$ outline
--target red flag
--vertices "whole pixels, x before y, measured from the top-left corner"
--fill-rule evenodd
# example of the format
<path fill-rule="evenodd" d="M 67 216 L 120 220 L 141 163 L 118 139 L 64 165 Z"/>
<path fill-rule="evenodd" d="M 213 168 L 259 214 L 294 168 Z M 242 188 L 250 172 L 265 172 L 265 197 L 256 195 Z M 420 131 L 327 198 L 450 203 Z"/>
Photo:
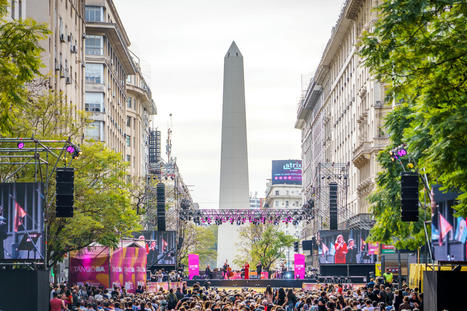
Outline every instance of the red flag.
<path fill-rule="evenodd" d="M 439 215 L 439 221 L 440 231 L 439 244 L 442 245 L 442 242 L 444 238 L 453 228 L 451 224 L 440 214 Z"/>
<path fill-rule="evenodd" d="M 149 248 L 148 243 L 145 243 L 146 249 L 146 254 L 149 254 Z"/>
<path fill-rule="evenodd" d="M 15 201 L 15 205 L 16 215 L 14 225 L 14 231 L 17 232 L 19 227 L 19 226 L 23 224 L 23 218 L 27 215 L 23 208 Z"/>
<path fill-rule="evenodd" d="M 168 244 L 162 237 L 162 252 L 164 252 L 168 245 Z"/>

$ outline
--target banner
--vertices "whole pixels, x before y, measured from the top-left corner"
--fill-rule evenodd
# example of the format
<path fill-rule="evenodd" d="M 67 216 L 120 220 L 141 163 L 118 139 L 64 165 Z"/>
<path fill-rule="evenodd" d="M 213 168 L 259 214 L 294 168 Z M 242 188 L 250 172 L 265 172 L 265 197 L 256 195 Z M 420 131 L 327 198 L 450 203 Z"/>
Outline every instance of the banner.
<path fill-rule="evenodd" d="M 155 293 L 157 292 L 162 288 L 166 291 L 168 291 L 170 288 L 175 290 L 178 288 L 182 288 L 185 283 L 186 286 L 186 282 L 147 282 L 147 284 L 146 288 L 147 292 Z"/>
<path fill-rule="evenodd" d="M 305 255 L 303 254 L 294 254 L 294 279 L 304 279 L 305 275 Z"/>
<path fill-rule="evenodd" d="M 188 256 L 189 274 L 189 279 L 192 280 L 194 276 L 199 276 L 199 255 L 195 254 L 189 254 Z"/>
<path fill-rule="evenodd" d="M 72 252 L 70 254 L 69 281 L 74 284 L 82 285 L 87 284 L 94 286 L 103 286 L 106 288 L 110 288 L 109 275 L 109 248 L 102 246 L 97 246 L 93 247 L 85 248 L 78 251 Z"/>
<path fill-rule="evenodd" d="M 381 247 L 381 254 L 394 254 L 395 252 L 395 247 L 394 245 L 390 245 L 382 244 Z"/>
<path fill-rule="evenodd" d="M 81 285 L 86 283 L 95 286 L 101 286 L 108 288 L 116 286 L 125 288 L 129 293 L 134 293 L 136 289 L 140 284 L 143 288 L 146 284 L 146 252 L 145 248 L 131 247 L 125 247 L 119 248 L 114 251 L 110 251 L 108 247 L 96 246 L 94 247 L 86 248 L 79 251 L 70 253 L 70 262 L 69 279 L 71 283 Z"/>

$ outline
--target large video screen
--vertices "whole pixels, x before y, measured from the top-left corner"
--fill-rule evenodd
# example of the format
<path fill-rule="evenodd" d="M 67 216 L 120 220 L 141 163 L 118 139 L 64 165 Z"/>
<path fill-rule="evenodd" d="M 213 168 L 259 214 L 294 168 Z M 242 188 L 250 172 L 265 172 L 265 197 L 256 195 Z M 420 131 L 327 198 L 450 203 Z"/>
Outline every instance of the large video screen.
<path fill-rule="evenodd" d="M 176 261 L 176 231 L 142 231 L 134 234 L 135 238 L 142 240 L 144 238 L 146 246 L 148 252 L 147 257 L 147 267 L 150 268 L 153 266 L 162 265 L 175 265 Z"/>
<path fill-rule="evenodd" d="M 302 185 L 302 160 L 272 160 L 272 184 L 295 184 Z"/>
<path fill-rule="evenodd" d="M 43 260 L 44 256 L 43 229 L 44 229 L 43 212 L 43 185 L 40 183 L 0 183 L 0 260 Z"/>
<path fill-rule="evenodd" d="M 319 252 L 319 262 L 323 264 L 358 264 L 375 263 L 378 251 L 378 244 L 366 243 L 365 240 L 368 236 L 369 232 L 368 230 L 323 230 L 319 232 L 318 242 Z"/>

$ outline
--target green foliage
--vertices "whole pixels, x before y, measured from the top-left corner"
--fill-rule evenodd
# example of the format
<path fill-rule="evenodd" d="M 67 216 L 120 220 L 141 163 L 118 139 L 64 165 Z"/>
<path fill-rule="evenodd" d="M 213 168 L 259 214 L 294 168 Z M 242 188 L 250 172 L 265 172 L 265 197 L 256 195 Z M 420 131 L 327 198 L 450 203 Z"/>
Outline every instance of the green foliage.
<path fill-rule="evenodd" d="M 194 253 L 199 255 L 200 264 L 200 268 L 208 265 L 212 268 L 216 266 L 217 248 L 217 226 L 197 226 L 190 222 L 185 222 L 181 224 L 184 227 L 180 231 L 183 241 L 179 254 L 179 261 L 188 268 L 188 254 Z"/>
<path fill-rule="evenodd" d="M 49 32 L 46 25 L 42 24 L 38 24 L 33 20 L 9 21 L 7 22 L 5 18 L 8 2 L 4 0 L 0 1 L 0 115 L 0 135 L 6 136 L 13 132 L 12 127 L 17 118 L 16 114 L 26 105 L 27 99 L 27 93 L 26 84 L 31 81 L 39 74 L 39 70 L 42 65 L 40 56 L 42 49 L 39 45 L 39 40 L 44 39 Z"/>
<path fill-rule="evenodd" d="M 400 133 L 399 137 L 390 137 L 394 146 L 398 140 L 407 143 L 409 153 L 416 159 L 418 167 L 424 169 L 435 183 L 443 185 L 447 189 L 459 192 L 459 204 L 455 207 L 459 215 L 467 216 L 467 46 L 467 2 L 460 0 L 387 0 L 378 8 L 379 18 L 371 32 L 365 33 L 361 43 L 361 57 L 374 75 L 388 86 L 388 102 L 405 103 L 407 107 L 401 108 L 407 113 L 402 119 L 398 112 L 389 115 L 387 125 Z M 384 156 L 380 156 L 386 180 L 379 179 L 378 191 L 388 188 L 391 183 L 397 183 L 396 173 L 389 172 L 391 167 L 385 165 Z M 376 211 L 377 222 L 389 221 L 392 225 L 397 225 L 390 218 L 389 212 L 380 213 Z M 388 200 L 395 199 L 394 192 L 380 194 L 380 199 Z M 377 202 L 381 207 L 385 204 Z"/>
<path fill-rule="evenodd" d="M 268 271 L 276 264 L 279 259 L 285 258 L 285 250 L 293 245 L 293 242 L 297 240 L 292 236 L 286 234 L 276 226 L 268 224 L 264 225 L 258 225 L 250 224 L 241 228 L 240 231 L 240 252 L 234 260 L 235 264 L 242 266 L 247 260 L 251 266 L 256 266 L 257 263 L 261 262 L 265 270 Z"/>
<path fill-rule="evenodd" d="M 392 244 L 401 249 L 416 249 L 425 243 L 425 238 L 423 225 L 423 221 L 430 218 L 430 211 L 425 209 L 419 209 L 419 222 L 401 222 L 401 216 L 400 203 L 401 199 L 400 186 L 400 174 L 403 172 L 402 165 L 408 170 L 409 157 L 402 157 L 399 161 L 392 161 L 389 151 L 394 148 L 400 145 L 402 141 L 404 128 L 410 124 L 411 107 L 406 104 L 401 104 L 388 114 L 386 124 L 389 133 L 391 138 L 391 144 L 377 155 L 378 161 L 382 167 L 382 171 L 377 178 L 377 188 L 369 197 L 371 204 L 371 210 L 375 218 L 376 222 L 370 232 L 369 240 L 373 242 L 381 242 L 387 244 Z M 413 158 L 409 160 L 417 160 Z"/>

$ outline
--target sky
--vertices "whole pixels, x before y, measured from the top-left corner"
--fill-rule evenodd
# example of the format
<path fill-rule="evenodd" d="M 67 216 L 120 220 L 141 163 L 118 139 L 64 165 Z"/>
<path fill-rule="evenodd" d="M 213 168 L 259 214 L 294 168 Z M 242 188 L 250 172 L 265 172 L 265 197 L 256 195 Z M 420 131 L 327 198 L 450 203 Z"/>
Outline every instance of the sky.
<path fill-rule="evenodd" d="M 232 41 L 236 42 L 244 58 L 245 84 L 250 193 L 258 192 L 258 197 L 265 197 L 266 180 L 271 177 L 271 160 L 301 159 L 301 131 L 294 128 L 299 99 L 319 61 L 345 0 L 113 0 L 132 44 L 129 48 L 140 57 L 143 72 L 152 91 L 158 112 L 153 121 L 153 126 L 162 130 L 162 149 L 165 158 L 165 143 L 168 127 L 172 127 L 172 153 L 175 157 L 185 183 L 189 185 L 194 202 L 198 202 L 201 208 L 218 208 L 219 193 L 223 71 L 223 59 Z"/>

